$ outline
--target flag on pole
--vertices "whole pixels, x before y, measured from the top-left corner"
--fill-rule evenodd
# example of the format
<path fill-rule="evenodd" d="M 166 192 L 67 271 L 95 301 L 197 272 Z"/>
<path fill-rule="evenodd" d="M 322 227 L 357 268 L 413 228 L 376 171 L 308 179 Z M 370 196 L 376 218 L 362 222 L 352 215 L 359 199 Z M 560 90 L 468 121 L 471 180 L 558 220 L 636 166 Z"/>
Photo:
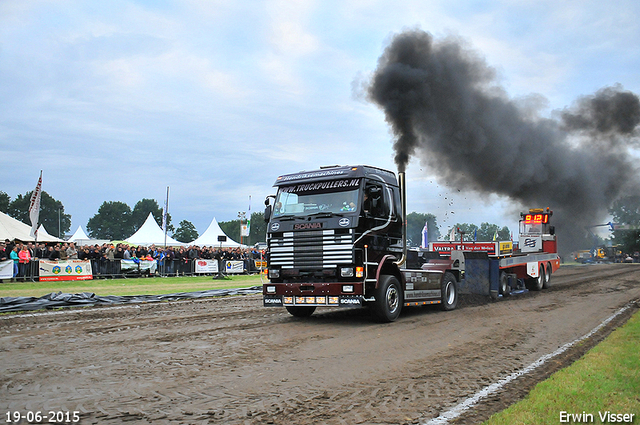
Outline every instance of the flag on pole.
<path fill-rule="evenodd" d="M 250 233 L 251 212 L 251 195 L 249 195 L 249 203 L 248 210 L 247 221 L 246 236 L 249 237 Z"/>
<path fill-rule="evenodd" d="M 32 225 L 30 235 L 35 238 L 37 234 L 39 214 L 40 208 L 41 197 L 42 175 L 42 170 L 36 187 L 32 194 L 30 201 L 29 214 L 30 220 Z"/>
<path fill-rule="evenodd" d="M 449 235 L 449 241 L 454 242 L 455 240 L 455 228 L 454 226 L 451 230 L 450 234 Z"/>
<path fill-rule="evenodd" d="M 169 187 L 167 187 L 167 195 L 165 201 L 165 203 L 162 210 L 162 229 L 166 234 L 167 226 L 167 221 L 168 205 Z"/>
<path fill-rule="evenodd" d="M 497 227 L 493 236 L 493 241 L 496 241 L 498 238 L 498 230 Z"/>
<path fill-rule="evenodd" d="M 475 229 L 474 232 L 474 242 L 477 241 L 477 229 Z"/>
<path fill-rule="evenodd" d="M 421 247 L 423 248 L 427 248 L 428 246 L 428 222 L 425 222 L 424 229 L 423 227 L 422 234 L 422 242 Z"/>

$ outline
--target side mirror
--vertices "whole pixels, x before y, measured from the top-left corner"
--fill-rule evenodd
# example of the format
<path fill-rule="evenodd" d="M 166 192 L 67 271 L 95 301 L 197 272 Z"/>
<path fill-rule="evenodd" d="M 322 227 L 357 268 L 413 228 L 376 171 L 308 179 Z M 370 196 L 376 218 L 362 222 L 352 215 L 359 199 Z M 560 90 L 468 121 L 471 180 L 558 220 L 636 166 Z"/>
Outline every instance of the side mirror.
<path fill-rule="evenodd" d="M 265 208 L 264 213 L 264 218 L 265 222 L 269 222 L 271 216 L 272 210 L 271 206 L 269 205 L 268 204 Z"/>

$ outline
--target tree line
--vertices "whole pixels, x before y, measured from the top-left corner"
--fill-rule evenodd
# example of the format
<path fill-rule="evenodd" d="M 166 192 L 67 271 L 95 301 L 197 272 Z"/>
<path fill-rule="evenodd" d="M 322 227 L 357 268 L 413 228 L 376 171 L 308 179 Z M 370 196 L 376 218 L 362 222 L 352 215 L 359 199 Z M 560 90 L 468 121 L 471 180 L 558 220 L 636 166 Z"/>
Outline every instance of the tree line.
<path fill-rule="evenodd" d="M 86 227 L 90 237 L 98 239 L 121 240 L 130 236 L 141 227 L 150 212 L 161 227 L 162 223 L 162 209 L 156 200 L 146 198 L 139 201 L 131 208 L 126 203 L 117 201 L 104 201 L 94 216 L 89 219 Z M 609 211 L 615 223 L 628 225 L 635 228 L 613 231 L 610 239 L 613 245 L 619 245 L 624 252 L 640 251 L 640 196 L 633 195 L 618 199 L 611 207 Z M 66 213 L 62 202 L 43 191 L 41 195 L 41 203 L 39 221 L 49 233 L 63 238 L 71 229 L 71 215 Z M 410 246 L 420 246 L 422 239 L 422 231 L 426 222 L 428 225 L 428 241 L 435 241 L 441 237 L 436 218 L 433 214 L 413 212 L 407 215 L 407 238 Z M 452 227 L 464 231 L 463 238 L 468 241 L 491 241 L 496 232 L 499 240 L 510 240 L 511 232 L 508 228 L 484 222 L 479 226 L 467 223 L 458 223 Z M 32 191 L 16 196 L 13 200 L 6 192 L 0 191 L 0 211 L 26 224 L 30 223 L 28 210 Z M 182 242 L 191 242 L 199 236 L 195 227 L 189 220 L 182 220 L 176 229 L 171 222 L 171 215 L 167 213 L 167 229 L 173 238 Z M 251 216 L 250 234 L 248 238 L 243 238 L 243 243 L 252 244 L 265 241 L 267 228 L 262 212 L 253 212 Z M 219 222 L 221 229 L 233 240 L 240 242 L 240 219 Z M 586 237 L 585 248 L 591 248 Z"/>

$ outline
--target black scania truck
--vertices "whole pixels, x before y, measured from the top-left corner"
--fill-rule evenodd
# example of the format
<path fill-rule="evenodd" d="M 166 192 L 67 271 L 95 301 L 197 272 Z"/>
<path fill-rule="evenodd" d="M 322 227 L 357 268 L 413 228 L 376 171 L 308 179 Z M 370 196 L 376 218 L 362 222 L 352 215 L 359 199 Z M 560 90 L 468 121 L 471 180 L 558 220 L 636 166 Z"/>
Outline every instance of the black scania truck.
<path fill-rule="evenodd" d="M 433 261 L 427 271 L 421 267 L 425 260 L 418 251 L 406 251 L 406 202 L 404 173 L 400 173 L 398 180 L 393 172 L 369 166 L 327 166 L 317 170 L 279 176 L 275 183 L 278 192 L 265 200 L 265 219 L 268 223 L 267 234 L 269 283 L 263 284 L 263 301 L 265 306 L 284 306 L 292 315 L 300 317 L 310 316 L 318 306 L 331 307 L 353 307 L 370 306 L 375 316 L 381 321 L 388 322 L 396 320 L 403 306 L 433 304 L 441 304 L 443 309 L 450 310 L 456 307 L 458 299 L 456 272 L 447 270 L 451 265 L 451 261 Z"/>

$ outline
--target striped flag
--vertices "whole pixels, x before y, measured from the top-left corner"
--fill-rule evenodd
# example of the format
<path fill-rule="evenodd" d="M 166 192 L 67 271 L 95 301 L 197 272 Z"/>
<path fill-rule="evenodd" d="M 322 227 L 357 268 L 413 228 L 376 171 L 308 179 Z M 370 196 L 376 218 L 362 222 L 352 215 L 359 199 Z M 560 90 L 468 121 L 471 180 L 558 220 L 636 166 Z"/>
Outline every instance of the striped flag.
<path fill-rule="evenodd" d="M 32 225 L 30 235 L 35 238 L 37 234 L 39 214 L 40 210 L 41 195 L 42 177 L 42 170 L 36 187 L 32 194 L 30 201 L 29 211 L 29 215 L 30 219 Z"/>

